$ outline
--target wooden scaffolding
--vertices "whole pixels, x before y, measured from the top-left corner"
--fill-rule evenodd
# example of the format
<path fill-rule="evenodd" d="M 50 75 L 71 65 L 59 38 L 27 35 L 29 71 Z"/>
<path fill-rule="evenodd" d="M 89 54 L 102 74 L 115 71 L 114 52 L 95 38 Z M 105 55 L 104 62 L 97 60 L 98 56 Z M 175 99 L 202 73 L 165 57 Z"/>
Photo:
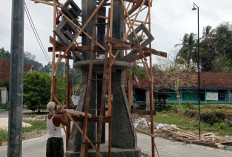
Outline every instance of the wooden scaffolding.
<path fill-rule="evenodd" d="M 134 68 L 136 60 L 141 60 L 145 69 L 150 82 L 150 116 L 151 118 L 150 133 L 142 131 L 141 132 L 151 137 L 152 157 L 155 157 L 155 150 L 157 150 L 155 143 L 154 126 L 153 115 L 154 111 L 153 96 L 153 82 L 154 84 L 152 68 L 152 55 L 155 55 L 163 57 L 167 57 L 166 53 L 152 49 L 151 46 L 152 36 L 150 39 L 151 25 L 151 14 L 152 0 L 120 0 L 123 5 L 124 11 L 124 35 L 123 40 L 113 38 L 113 12 L 114 0 L 99 0 L 98 5 L 86 22 L 82 26 L 78 25 L 63 12 L 60 8 L 64 5 L 57 0 L 30 0 L 36 3 L 40 3 L 52 6 L 53 8 L 53 31 L 57 26 L 56 21 L 58 13 L 75 26 L 78 31 L 71 43 L 69 45 L 65 46 L 58 42 L 55 32 L 50 39 L 50 43 L 54 46 L 47 49 L 52 53 L 52 73 L 51 96 L 51 100 L 59 104 L 61 108 L 65 109 L 70 120 L 83 136 L 82 137 L 82 143 L 88 143 L 86 144 L 82 144 L 80 154 L 81 157 L 85 156 L 88 151 L 88 144 L 96 151 L 96 156 L 103 156 L 100 152 L 102 129 L 103 123 L 109 123 L 108 152 L 108 156 L 111 157 L 111 137 L 112 125 L 111 126 L 112 100 L 111 77 L 113 63 L 119 54 L 120 50 L 124 50 L 125 60 L 131 63 Z M 84 112 L 68 109 L 70 104 L 71 96 L 71 90 L 69 68 L 70 64 L 69 61 L 72 57 L 71 51 L 78 51 L 82 53 L 85 51 L 91 51 L 89 67 L 88 82 Z M 100 114 L 96 116 L 89 114 L 89 108 L 91 85 L 92 74 L 94 57 L 97 51 L 104 51 L 104 64 L 102 88 L 100 110 Z M 67 97 L 65 107 L 56 99 L 56 72 L 59 65 L 62 60 L 65 60 L 67 69 L 66 74 L 67 78 L 66 93 Z M 106 28 L 105 45 L 100 44 L 97 40 L 96 29 L 97 19 L 105 19 L 107 22 Z M 97 146 L 95 146 L 91 140 L 87 137 L 88 127 L 88 122 L 98 122 Z M 127 93 L 129 105 L 129 109 L 131 109 L 132 99 L 131 84 L 133 67 L 129 70 L 126 70 Z M 91 46 L 84 46 L 79 42 L 82 34 L 85 34 L 91 41 Z M 102 16 L 98 14 L 99 9 L 108 2 L 108 16 Z M 94 19 L 93 34 L 90 35 L 84 31 L 89 22 Z M 104 115 L 106 86 L 108 86 L 108 114 Z M 68 147 L 70 132 L 70 127 L 65 127 L 66 139 L 66 147 Z M 83 129 L 81 129 L 75 121 L 83 121 Z M 112 51 L 117 51 L 113 55 Z M 149 56 L 149 61 L 145 58 Z M 78 18 L 82 19 L 81 14 Z M 109 81 L 105 81 L 107 77 Z"/>

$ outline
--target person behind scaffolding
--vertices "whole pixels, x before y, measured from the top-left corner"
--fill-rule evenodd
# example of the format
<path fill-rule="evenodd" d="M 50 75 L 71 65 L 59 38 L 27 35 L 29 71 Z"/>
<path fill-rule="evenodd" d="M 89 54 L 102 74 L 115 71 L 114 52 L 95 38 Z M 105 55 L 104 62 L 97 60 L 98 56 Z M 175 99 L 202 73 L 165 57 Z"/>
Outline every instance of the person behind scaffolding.
<path fill-rule="evenodd" d="M 46 147 L 46 157 L 64 157 L 63 139 L 61 135 L 61 131 L 60 124 L 67 126 L 69 125 L 67 114 L 65 111 L 61 111 L 60 109 L 57 109 L 57 105 L 53 102 L 49 102 L 47 105 L 47 109 L 49 110 L 49 114 L 47 115 L 46 116 L 45 120 L 48 128 L 49 138 L 48 136 Z M 65 114 L 60 114 L 60 113 L 64 113 Z"/>

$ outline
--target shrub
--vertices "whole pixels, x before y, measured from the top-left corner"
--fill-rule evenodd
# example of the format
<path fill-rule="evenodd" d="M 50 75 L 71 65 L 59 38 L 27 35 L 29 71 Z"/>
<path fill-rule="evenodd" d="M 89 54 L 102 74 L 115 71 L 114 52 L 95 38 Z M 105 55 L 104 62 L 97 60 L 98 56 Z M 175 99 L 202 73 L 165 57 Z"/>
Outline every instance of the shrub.
<path fill-rule="evenodd" d="M 187 103 L 186 101 L 184 105 L 186 108 L 193 109 L 194 109 L 194 105 L 191 103 L 187 101 Z"/>
<path fill-rule="evenodd" d="M 3 130 L 0 130 L 0 142 L 7 140 L 7 131 Z"/>
<path fill-rule="evenodd" d="M 178 105 L 172 105 L 171 108 L 172 111 L 176 113 L 180 111 L 182 107 Z"/>
<path fill-rule="evenodd" d="M 214 125 L 214 123 L 218 123 L 222 122 L 225 118 L 225 115 L 223 111 L 219 110 L 216 110 L 214 111 L 201 113 L 201 120 L 205 122 L 211 124 L 209 125 Z"/>
<path fill-rule="evenodd" d="M 219 123 L 214 123 L 213 127 L 219 129 L 226 130 L 231 127 L 230 126 L 228 123 L 228 122 L 223 122 Z"/>

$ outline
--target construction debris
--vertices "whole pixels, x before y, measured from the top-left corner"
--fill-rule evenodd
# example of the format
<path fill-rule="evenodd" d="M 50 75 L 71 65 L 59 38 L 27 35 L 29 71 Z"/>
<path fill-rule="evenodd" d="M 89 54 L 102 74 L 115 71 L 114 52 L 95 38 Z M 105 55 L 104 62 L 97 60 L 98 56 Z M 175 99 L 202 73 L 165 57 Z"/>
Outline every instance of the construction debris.
<path fill-rule="evenodd" d="M 187 132 L 183 130 L 182 130 L 175 125 L 170 124 L 166 124 L 160 123 L 161 124 L 155 123 L 154 124 L 154 131 L 157 132 L 157 135 L 162 137 L 171 139 L 188 143 L 198 144 L 208 146 L 219 148 L 221 148 L 225 150 L 232 150 L 232 137 L 225 136 L 225 137 L 216 136 L 215 134 L 211 132 L 203 134 L 202 133 L 201 137 L 199 141 L 199 136 L 191 132 Z M 149 129 L 150 122 L 147 122 L 145 118 L 137 118 L 134 122 L 134 126 L 136 129 L 136 131 L 142 133 L 148 131 Z"/>

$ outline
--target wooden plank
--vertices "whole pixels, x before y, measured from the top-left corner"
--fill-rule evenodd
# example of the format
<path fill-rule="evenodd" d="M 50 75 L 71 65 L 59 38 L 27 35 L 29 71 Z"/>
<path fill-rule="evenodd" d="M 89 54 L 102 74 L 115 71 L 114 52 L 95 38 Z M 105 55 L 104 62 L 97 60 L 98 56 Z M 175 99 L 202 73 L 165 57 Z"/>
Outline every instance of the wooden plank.
<path fill-rule="evenodd" d="M 63 57 L 63 55 L 57 54 L 56 53 L 56 58 L 61 57 L 68 59 L 73 59 L 73 57 L 69 56 Z"/>
<path fill-rule="evenodd" d="M 124 15 L 124 19 L 126 19 L 126 18 L 130 16 L 128 15 L 130 15 L 135 11 L 141 6 L 142 1 L 138 3 L 137 3 L 133 6 L 132 7 L 128 12 L 129 13 Z M 125 0 L 125 1 L 126 1 L 127 0 Z"/>
<path fill-rule="evenodd" d="M 134 50 L 139 50 L 147 52 L 151 53 L 150 52 L 150 50 L 152 54 L 155 55 L 163 57 L 167 58 L 165 57 L 167 57 L 167 53 L 160 51 L 158 51 L 154 49 L 150 49 L 141 45 L 137 44 L 135 44 L 128 42 L 112 38 L 108 37 L 110 38 L 105 39 L 107 40 L 107 42 L 114 44 L 130 45 L 131 45 Z"/>
<path fill-rule="evenodd" d="M 45 1 L 43 0 L 30 0 L 36 3 L 46 4 L 47 5 L 54 6 L 54 3 Z M 60 3 L 56 6 L 59 7 L 61 8 L 63 5 L 64 4 Z"/>
<path fill-rule="evenodd" d="M 81 52 L 85 51 L 89 51 L 91 50 L 91 46 L 74 46 L 69 50 L 72 51 L 77 51 Z M 113 45 L 112 48 L 112 50 L 130 50 L 132 47 L 129 45 Z M 57 48 L 56 46 L 56 51 L 60 51 L 64 52 L 66 49 L 66 47 L 61 46 L 63 47 L 58 46 Z M 94 46 L 94 47 L 93 51 L 96 52 L 102 51 L 102 48 L 98 46 Z M 52 52 L 53 51 L 53 47 L 49 47 L 48 50 L 48 52 Z M 109 49 L 109 46 L 107 46 L 103 48 L 108 49 Z"/>

